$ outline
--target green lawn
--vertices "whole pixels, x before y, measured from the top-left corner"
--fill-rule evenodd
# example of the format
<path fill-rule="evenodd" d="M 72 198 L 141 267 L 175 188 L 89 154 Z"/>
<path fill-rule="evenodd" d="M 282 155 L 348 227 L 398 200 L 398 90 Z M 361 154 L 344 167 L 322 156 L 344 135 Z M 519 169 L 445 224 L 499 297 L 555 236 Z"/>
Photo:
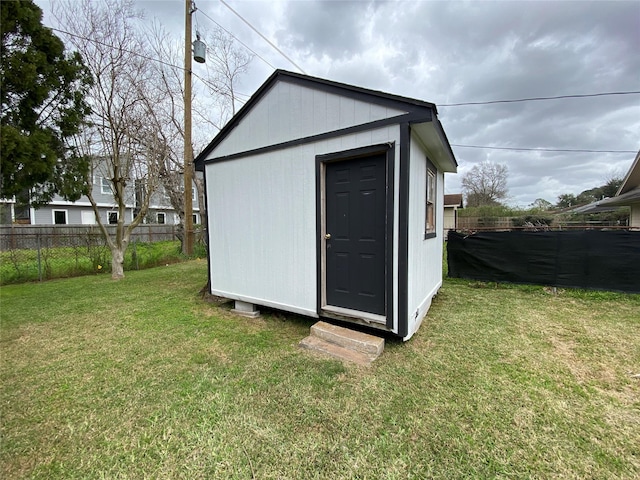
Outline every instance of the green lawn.
<path fill-rule="evenodd" d="M 101 237 L 93 237 L 87 238 L 80 236 L 69 239 L 76 245 L 64 247 L 42 247 L 39 253 L 34 249 L 13 249 L 0 251 L 0 285 L 37 281 L 41 279 L 45 280 L 103 273 L 111 274 L 111 253 Z M 148 243 L 135 241 L 129 244 L 125 252 L 124 267 L 125 271 L 142 269 L 185 260 L 185 256 L 181 254 L 180 241 L 161 241 Z M 205 256 L 204 246 L 198 243 L 194 256 Z"/>
<path fill-rule="evenodd" d="M 197 294 L 206 281 L 206 261 L 202 260 L 128 273 L 123 281 L 114 282 L 104 275 L 0 287 L 0 411 L 1 419 L 0 478 L 169 478 L 236 479 L 583 478 L 638 478 L 640 474 L 640 379 L 631 376 L 640 373 L 640 296 L 566 290 L 554 295 L 538 287 L 510 287 L 447 279 L 417 335 L 407 343 L 387 341 L 384 354 L 370 367 L 359 367 L 316 357 L 296 346 L 308 332 L 313 320 L 271 311 L 258 319 L 235 318 L 228 305 L 205 304 Z"/>

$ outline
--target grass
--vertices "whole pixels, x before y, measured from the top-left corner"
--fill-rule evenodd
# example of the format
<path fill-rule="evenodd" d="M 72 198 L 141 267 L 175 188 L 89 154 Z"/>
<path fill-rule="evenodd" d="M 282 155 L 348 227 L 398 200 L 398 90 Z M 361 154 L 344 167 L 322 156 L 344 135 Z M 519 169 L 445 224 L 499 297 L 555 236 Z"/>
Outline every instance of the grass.
<path fill-rule="evenodd" d="M 85 241 L 85 243 L 67 247 L 45 247 L 41 248 L 39 257 L 37 250 L 29 249 L 13 249 L 0 252 L 0 285 L 37 281 L 41 278 L 45 280 L 111 272 L 111 252 L 103 242 Z M 148 243 L 144 242 L 134 242 L 130 243 L 125 253 L 124 267 L 126 271 L 154 267 L 159 265 L 181 261 L 185 259 L 180 250 L 180 241 L 161 241 Z M 198 254 L 202 256 L 206 255 L 202 245 L 198 245 Z"/>
<path fill-rule="evenodd" d="M 406 344 L 388 339 L 384 353 L 370 368 L 359 367 L 313 356 L 297 347 L 313 322 L 307 318 L 266 311 L 260 319 L 233 317 L 227 305 L 205 304 L 196 294 L 206 281 L 206 261 L 200 260 L 129 273 L 121 283 L 101 275 L 0 288 L 1 339 L 0 390 L 1 425 L 0 478 L 158 478 L 255 479 L 564 478 L 638 478 L 640 474 L 640 380 L 631 376 L 640 373 L 640 296 L 567 290 L 554 295 L 538 287 L 515 287 L 447 279 L 418 333 Z"/>

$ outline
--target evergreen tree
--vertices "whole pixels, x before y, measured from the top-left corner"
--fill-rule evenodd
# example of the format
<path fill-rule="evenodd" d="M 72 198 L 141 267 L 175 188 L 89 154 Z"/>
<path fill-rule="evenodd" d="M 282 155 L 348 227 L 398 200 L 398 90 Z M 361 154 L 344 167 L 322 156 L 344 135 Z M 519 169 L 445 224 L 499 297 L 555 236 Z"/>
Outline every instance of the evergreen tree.
<path fill-rule="evenodd" d="M 92 79 L 78 53 L 66 54 L 63 42 L 42 24 L 42 10 L 30 0 L 3 2 L 0 7 L 1 31 L 0 97 L 2 108 L 0 115 L 0 198 L 16 197 L 37 206 L 47 203 L 57 193 L 69 200 L 77 200 L 87 190 L 86 177 L 89 167 L 89 161 L 79 156 L 69 141 L 80 129 L 89 109 L 84 97 Z"/>

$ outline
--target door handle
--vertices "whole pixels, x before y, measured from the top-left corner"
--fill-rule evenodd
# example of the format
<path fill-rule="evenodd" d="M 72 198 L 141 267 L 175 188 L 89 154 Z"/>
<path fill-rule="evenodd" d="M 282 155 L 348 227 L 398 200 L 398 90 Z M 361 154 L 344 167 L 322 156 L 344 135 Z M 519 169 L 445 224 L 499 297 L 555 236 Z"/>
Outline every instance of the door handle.
<path fill-rule="evenodd" d="M 325 239 L 327 240 L 331 239 L 331 234 L 327 233 L 326 235 L 325 233 Z"/>

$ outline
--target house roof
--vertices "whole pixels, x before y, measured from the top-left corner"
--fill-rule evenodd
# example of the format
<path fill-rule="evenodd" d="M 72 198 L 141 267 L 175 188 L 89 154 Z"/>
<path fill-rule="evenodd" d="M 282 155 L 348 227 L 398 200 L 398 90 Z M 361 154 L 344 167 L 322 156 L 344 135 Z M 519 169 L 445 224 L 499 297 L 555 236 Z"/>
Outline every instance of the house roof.
<path fill-rule="evenodd" d="M 640 185 L 632 190 L 629 190 L 622 194 L 609 198 L 604 199 L 596 203 L 600 206 L 606 207 L 613 206 L 625 206 L 637 203 L 640 203 Z"/>
<path fill-rule="evenodd" d="M 457 162 L 445 133 L 437 117 L 437 106 L 432 103 L 412 98 L 387 93 L 283 70 L 276 70 L 258 89 L 245 104 L 228 122 L 194 160 L 195 165 L 197 170 L 204 170 L 204 164 L 211 152 L 224 140 L 252 109 L 271 89 L 278 82 L 286 82 L 313 89 L 320 90 L 374 104 L 397 109 L 401 109 L 409 113 L 403 119 L 412 124 L 418 135 L 440 144 L 435 155 L 442 156 L 450 166 L 446 171 L 455 171 Z M 431 125 L 430 129 L 424 126 Z"/>
<path fill-rule="evenodd" d="M 604 199 L 606 200 L 601 200 L 569 209 L 563 212 L 565 213 L 578 214 L 600 213 L 605 212 L 615 211 L 619 207 L 612 205 L 606 205 L 602 203 L 606 201 L 611 199 Z"/>
<path fill-rule="evenodd" d="M 618 191 L 615 196 L 619 196 L 628 192 L 636 188 L 640 187 L 640 150 L 639 150 L 632 165 Z"/>
<path fill-rule="evenodd" d="M 607 198 L 585 205 L 568 210 L 569 213 L 596 213 L 616 210 L 619 206 L 628 206 L 632 204 L 640 203 L 640 150 L 639 150 L 619 189 L 614 197 Z"/>
<path fill-rule="evenodd" d="M 463 207 L 463 195 L 461 194 L 445 194 L 444 197 L 444 206 L 446 207 L 448 206 Z"/>
<path fill-rule="evenodd" d="M 595 203 L 596 206 L 601 209 L 610 208 L 621 206 L 627 206 L 633 204 L 640 203 L 640 151 L 638 151 L 635 158 L 620 187 L 614 197 L 604 199 Z"/>

